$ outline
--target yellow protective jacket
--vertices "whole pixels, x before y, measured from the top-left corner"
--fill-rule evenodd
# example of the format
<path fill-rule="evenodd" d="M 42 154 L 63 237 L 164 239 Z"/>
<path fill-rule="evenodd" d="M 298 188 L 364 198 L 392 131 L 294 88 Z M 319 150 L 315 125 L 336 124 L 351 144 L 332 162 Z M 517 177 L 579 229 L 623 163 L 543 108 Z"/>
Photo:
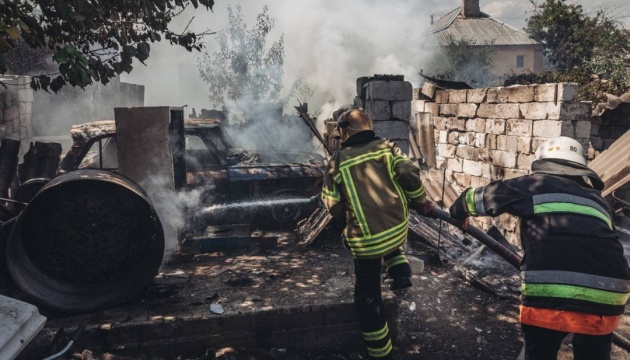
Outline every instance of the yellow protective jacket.
<path fill-rule="evenodd" d="M 324 174 L 322 194 L 323 204 L 334 217 L 346 216 L 346 225 L 344 234 L 355 258 L 377 258 L 399 248 L 407 238 L 408 228 L 408 199 L 422 204 L 425 200 L 425 189 L 420 179 L 419 170 L 395 143 L 376 137 L 373 131 L 363 131 L 352 136 L 341 144 L 341 148 L 333 155 Z"/>

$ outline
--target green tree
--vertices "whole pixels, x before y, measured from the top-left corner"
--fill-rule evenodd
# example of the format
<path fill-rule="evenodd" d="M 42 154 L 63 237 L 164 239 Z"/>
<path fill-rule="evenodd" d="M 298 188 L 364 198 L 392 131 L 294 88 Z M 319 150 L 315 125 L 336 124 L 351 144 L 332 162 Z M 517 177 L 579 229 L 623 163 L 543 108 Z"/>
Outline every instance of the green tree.
<path fill-rule="evenodd" d="M 443 80 L 464 82 L 474 87 L 483 87 L 493 85 L 496 80 L 495 76 L 491 71 L 491 67 L 494 55 L 494 49 L 490 46 L 472 46 L 464 41 L 455 41 L 451 40 L 448 45 L 441 47 L 438 51 L 434 53 L 427 66 L 421 73 L 425 73 L 430 76 Z"/>
<path fill-rule="evenodd" d="M 309 90 L 305 85 L 301 77 L 295 81 L 287 95 L 283 96 L 282 91 L 284 83 L 284 40 L 283 35 L 267 47 L 268 37 L 276 22 L 269 14 L 269 6 L 264 6 L 262 11 L 257 17 L 255 25 L 248 28 L 240 5 L 228 7 L 229 27 L 217 33 L 218 50 L 210 55 L 207 51 L 198 62 L 198 66 L 203 79 L 209 86 L 209 98 L 212 103 L 218 106 L 237 102 L 255 103 L 285 102 L 288 98 L 297 95 L 308 97 Z"/>
<path fill-rule="evenodd" d="M 545 54 L 555 69 L 561 73 L 567 73 L 577 69 L 583 69 L 613 82 L 618 85 L 628 84 L 628 73 L 625 62 L 625 58 L 630 52 L 630 34 L 622 28 L 619 23 L 604 10 L 600 10 L 592 15 L 587 14 L 581 5 L 569 4 L 564 0 L 546 0 L 541 3 L 530 0 L 534 8 L 533 14 L 527 20 L 526 32 L 533 38 L 545 44 Z"/>
<path fill-rule="evenodd" d="M 199 38 L 208 32 L 200 34 L 190 32 L 187 27 L 182 33 L 176 33 L 168 27 L 172 19 L 190 5 L 196 8 L 200 5 L 212 10 L 215 0 L 67 0 L 61 1 L 39 0 L 10 0 L 0 2 L 0 74 L 7 72 L 6 55 L 21 43 L 31 48 L 51 51 L 53 60 L 58 66 L 58 72 L 51 74 L 43 74 L 32 77 L 31 86 L 36 90 L 40 89 L 57 91 L 67 84 L 83 88 L 95 81 L 105 84 L 119 73 L 132 71 L 133 58 L 143 62 L 149 57 L 151 43 L 167 39 L 171 44 L 181 46 L 189 51 L 202 49 Z"/>

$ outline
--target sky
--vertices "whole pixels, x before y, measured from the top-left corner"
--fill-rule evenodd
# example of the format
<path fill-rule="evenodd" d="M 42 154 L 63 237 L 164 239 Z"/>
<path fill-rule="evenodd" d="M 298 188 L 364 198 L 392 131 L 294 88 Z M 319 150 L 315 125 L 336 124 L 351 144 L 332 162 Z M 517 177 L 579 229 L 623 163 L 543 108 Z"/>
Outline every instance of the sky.
<path fill-rule="evenodd" d="M 342 2 L 333 0 L 311 0 L 307 1 L 285 0 L 233 0 L 216 2 L 213 13 L 202 9 L 188 9 L 173 21 L 173 30 L 182 30 L 193 16 L 191 30 L 200 32 L 206 30 L 219 31 L 227 26 L 227 5 L 241 4 L 248 24 L 252 24 L 265 3 L 269 6 L 271 16 L 277 20 L 270 42 L 284 35 L 285 43 L 285 81 L 288 87 L 298 76 L 303 76 L 316 95 L 309 101 L 311 113 L 319 113 L 326 118 L 336 107 L 350 103 L 355 95 L 355 82 L 357 77 L 379 74 L 401 74 L 416 85 L 419 81 L 418 73 L 433 51 L 426 35 L 431 15 L 439 17 L 460 6 L 460 0 L 346 0 Z M 201 54 L 197 52 L 190 53 L 181 48 L 162 43 L 152 45 L 151 54 L 146 66 L 138 63 L 131 74 L 122 76 L 123 81 L 145 85 L 145 106 L 186 106 L 197 109 L 212 107 L 208 100 L 208 85 L 201 80 L 197 64 Z M 532 6 L 528 0 L 503 0 L 499 1 L 481 0 L 481 9 L 496 19 L 522 30 Z M 585 0 L 567 0 L 583 5 L 588 12 L 605 7 L 610 13 L 626 15 L 630 12 L 630 6 L 624 0 L 591 1 Z M 203 41 L 210 54 L 216 49 L 216 37 L 208 36 Z M 626 28 L 630 28 L 630 17 L 619 18 Z"/>

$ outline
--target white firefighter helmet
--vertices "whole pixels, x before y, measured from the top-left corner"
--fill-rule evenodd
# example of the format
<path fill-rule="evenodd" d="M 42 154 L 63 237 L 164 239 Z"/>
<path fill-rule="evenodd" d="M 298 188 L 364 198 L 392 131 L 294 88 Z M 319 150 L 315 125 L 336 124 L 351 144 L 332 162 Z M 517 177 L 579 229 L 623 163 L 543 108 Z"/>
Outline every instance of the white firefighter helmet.
<path fill-rule="evenodd" d="M 587 165 L 583 147 L 579 142 L 572 138 L 561 136 L 562 137 L 553 138 L 545 141 L 536 151 L 535 155 L 537 160 L 553 159 L 566 160 L 586 166 Z"/>

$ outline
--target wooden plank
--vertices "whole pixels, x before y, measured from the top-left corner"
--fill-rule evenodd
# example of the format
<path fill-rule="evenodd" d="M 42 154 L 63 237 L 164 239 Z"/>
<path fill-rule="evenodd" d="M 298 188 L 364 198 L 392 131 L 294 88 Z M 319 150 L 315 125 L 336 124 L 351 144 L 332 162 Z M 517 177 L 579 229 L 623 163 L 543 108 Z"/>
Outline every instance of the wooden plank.
<path fill-rule="evenodd" d="M 435 148 L 433 119 L 432 115 L 428 113 L 416 113 L 415 118 L 415 132 L 417 133 L 418 145 L 426 164 L 431 168 L 436 168 L 436 159 Z"/>
<path fill-rule="evenodd" d="M 8 197 L 10 188 L 12 187 L 12 184 L 17 177 L 18 159 L 20 148 L 20 141 L 6 139 L 2 139 L 0 147 L 0 197 Z"/>
<path fill-rule="evenodd" d="M 307 219 L 303 220 L 298 224 L 297 233 L 300 239 L 299 244 L 302 245 L 308 245 L 312 243 L 328 224 L 332 221 L 333 217 L 329 214 L 327 210 L 323 208 L 319 208 Z"/>

